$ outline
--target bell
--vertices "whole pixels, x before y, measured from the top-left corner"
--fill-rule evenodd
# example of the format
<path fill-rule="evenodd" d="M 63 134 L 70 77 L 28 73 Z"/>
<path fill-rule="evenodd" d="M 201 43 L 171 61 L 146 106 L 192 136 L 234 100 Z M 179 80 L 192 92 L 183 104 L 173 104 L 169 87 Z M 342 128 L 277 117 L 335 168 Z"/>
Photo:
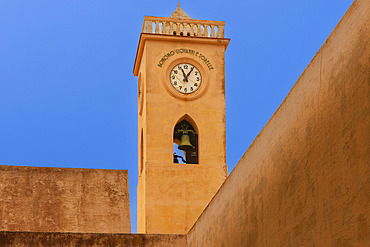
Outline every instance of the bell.
<path fill-rule="evenodd" d="M 186 150 L 190 150 L 193 149 L 193 145 L 192 147 L 189 137 L 189 135 L 185 134 L 184 133 L 181 137 L 181 141 L 179 147 L 178 145 L 178 149 L 188 151 Z"/>

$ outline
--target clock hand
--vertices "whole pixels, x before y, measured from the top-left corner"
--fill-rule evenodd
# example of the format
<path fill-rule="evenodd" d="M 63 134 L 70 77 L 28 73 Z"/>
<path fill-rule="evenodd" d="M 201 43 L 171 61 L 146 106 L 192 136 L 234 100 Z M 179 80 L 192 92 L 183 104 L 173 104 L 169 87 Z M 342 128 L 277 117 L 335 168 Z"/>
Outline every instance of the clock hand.
<path fill-rule="evenodd" d="M 184 77 L 183 81 L 185 82 L 189 81 L 187 79 L 187 75 L 186 77 L 184 70 L 180 67 L 180 68 L 182 72 Z"/>
<path fill-rule="evenodd" d="M 192 67 L 190 71 L 186 76 L 186 79 L 188 79 L 188 78 L 192 71 L 193 71 L 194 67 Z"/>

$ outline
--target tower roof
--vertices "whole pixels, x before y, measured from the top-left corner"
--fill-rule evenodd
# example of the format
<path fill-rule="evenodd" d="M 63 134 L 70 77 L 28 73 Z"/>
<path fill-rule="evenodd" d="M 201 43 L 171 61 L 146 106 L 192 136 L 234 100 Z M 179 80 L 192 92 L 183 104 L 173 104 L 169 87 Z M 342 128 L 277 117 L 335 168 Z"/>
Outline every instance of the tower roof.
<path fill-rule="evenodd" d="M 178 6 L 176 10 L 171 14 L 170 18 L 185 19 L 192 19 L 189 15 L 185 13 L 185 11 L 180 8 L 180 3 L 178 3 Z"/>

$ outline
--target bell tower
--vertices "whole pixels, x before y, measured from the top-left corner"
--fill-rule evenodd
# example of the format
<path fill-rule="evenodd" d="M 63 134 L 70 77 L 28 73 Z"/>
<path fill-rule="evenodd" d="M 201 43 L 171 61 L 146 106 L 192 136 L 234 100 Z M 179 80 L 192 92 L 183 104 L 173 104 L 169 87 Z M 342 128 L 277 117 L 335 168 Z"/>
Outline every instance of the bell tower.
<path fill-rule="evenodd" d="M 138 77 L 138 166 L 137 209 L 138 233 L 187 233 L 225 180 L 227 175 L 226 156 L 225 109 L 225 82 L 224 55 L 230 39 L 224 39 L 224 21 L 192 20 L 179 6 L 170 17 L 159 17 L 145 16 L 134 66 L 134 75 Z"/>

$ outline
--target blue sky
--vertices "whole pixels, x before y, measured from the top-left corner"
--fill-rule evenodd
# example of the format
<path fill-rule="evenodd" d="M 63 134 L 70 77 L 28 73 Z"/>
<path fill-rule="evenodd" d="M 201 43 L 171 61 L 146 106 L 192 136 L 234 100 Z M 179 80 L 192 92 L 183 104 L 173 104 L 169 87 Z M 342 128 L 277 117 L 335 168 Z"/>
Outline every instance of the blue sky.
<path fill-rule="evenodd" d="M 14 165 L 116 169 L 128 169 L 129 175 L 132 231 L 136 232 L 137 141 L 137 79 L 132 72 L 137 46 L 145 15 L 167 17 L 176 9 L 178 1 L 164 1 L 82 0 L 78 1 L 66 0 L 0 0 L 0 165 Z M 231 39 L 226 55 L 226 114 L 227 136 L 227 164 L 230 172 L 284 99 L 296 81 L 349 7 L 353 1 L 337 0 L 275 1 L 271 0 L 261 1 L 215 1 L 181 1 L 181 8 L 194 19 L 226 21 L 225 37 Z"/>

